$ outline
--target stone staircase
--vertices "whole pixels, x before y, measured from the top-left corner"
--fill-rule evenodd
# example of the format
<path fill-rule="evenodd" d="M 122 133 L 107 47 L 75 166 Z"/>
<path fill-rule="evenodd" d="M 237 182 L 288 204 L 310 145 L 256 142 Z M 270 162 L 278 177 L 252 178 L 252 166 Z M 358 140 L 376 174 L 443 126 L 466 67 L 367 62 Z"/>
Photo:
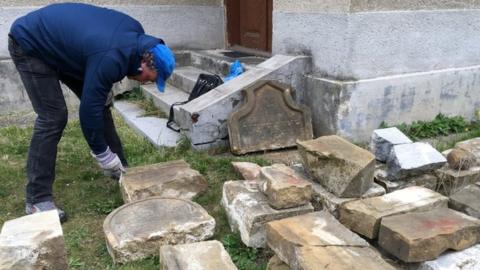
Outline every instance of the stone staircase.
<path fill-rule="evenodd" d="M 262 57 L 235 52 L 228 50 L 208 50 L 204 51 L 175 51 L 177 66 L 171 77 L 167 82 L 166 88 L 164 93 L 159 92 L 155 84 L 142 85 L 142 89 L 145 96 L 153 101 L 157 107 L 168 115 L 171 105 L 176 102 L 186 101 L 197 80 L 199 73 L 217 74 L 223 78 L 227 75 L 231 64 L 237 59 L 241 61 L 245 70 L 243 74 L 225 83 L 187 104 L 175 107 L 175 121 L 181 130 L 181 134 L 173 132 L 166 127 L 166 119 L 150 119 L 154 117 L 141 117 L 142 109 L 133 104 L 128 104 L 128 101 L 116 101 L 115 107 L 130 126 L 146 137 L 157 147 L 166 146 L 172 146 L 172 141 L 176 141 L 182 134 L 188 137 L 194 147 L 198 149 L 204 149 L 216 146 L 222 146 L 228 144 L 227 118 L 231 111 L 242 102 L 241 90 L 260 80 L 276 80 L 293 86 L 294 89 L 303 89 L 303 74 L 310 71 L 310 58 L 305 56 L 292 56 L 276 55 L 268 59 Z M 297 98 L 301 97 L 301 94 L 297 93 Z M 147 126 L 145 122 L 153 123 Z M 147 121 L 141 118 L 149 118 Z"/>

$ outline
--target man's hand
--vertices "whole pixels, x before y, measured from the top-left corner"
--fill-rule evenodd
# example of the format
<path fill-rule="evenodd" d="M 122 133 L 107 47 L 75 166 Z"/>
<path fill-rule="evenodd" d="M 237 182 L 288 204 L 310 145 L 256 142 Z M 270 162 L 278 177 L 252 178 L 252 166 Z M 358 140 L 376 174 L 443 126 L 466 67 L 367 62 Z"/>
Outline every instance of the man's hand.
<path fill-rule="evenodd" d="M 97 161 L 99 165 L 103 170 L 105 175 L 117 180 L 119 179 L 122 173 L 125 173 L 125 170 L 118 156 L 110 150 L 109 146 L 106 151 L 103 153 L 96 155 L 92 153 L 92 155 Z"/>

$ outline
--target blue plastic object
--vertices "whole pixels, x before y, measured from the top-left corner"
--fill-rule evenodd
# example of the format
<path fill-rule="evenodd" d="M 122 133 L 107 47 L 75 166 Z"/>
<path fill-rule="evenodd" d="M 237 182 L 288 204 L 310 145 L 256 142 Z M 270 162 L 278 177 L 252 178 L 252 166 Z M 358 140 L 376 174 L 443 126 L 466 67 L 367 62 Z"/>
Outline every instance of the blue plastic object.
<path fill-rule="evenodd" d="M 236 60 L 236 61 L 232 63 L 230 67 L 229 74 L 224 78 L 224 82 L 226 82 L 238 76 L 244 72 L 244 69 L 242 65 L 239 60 Z"/>

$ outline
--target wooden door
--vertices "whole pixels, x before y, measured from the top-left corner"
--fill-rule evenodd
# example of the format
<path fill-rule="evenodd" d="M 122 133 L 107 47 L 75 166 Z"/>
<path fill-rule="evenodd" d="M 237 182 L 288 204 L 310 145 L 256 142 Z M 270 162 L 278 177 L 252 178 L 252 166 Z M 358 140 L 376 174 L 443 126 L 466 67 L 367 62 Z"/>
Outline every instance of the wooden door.
<path fill-rule="evenodd" d="M 230 46 L 239 45 L 248 48 L 257 50 L 271 52 L 272 12 L 272 0 L 226 0 L 228 41 Z"/>

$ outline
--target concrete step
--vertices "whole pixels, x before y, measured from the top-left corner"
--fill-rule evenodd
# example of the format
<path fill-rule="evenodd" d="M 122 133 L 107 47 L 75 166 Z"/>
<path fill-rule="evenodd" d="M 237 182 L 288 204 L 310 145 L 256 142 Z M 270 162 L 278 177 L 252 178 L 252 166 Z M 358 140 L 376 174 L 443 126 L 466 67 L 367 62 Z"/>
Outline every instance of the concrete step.
<path fill-rule="evenodd" d="M 155 84 L 149 84 L 147 85 L 142 85 L 143 92 L 146 97 L 152 99 L 157 108 L 164 112 L 168 115 L 170 110 L 171 105 L 175 103 L 175 102 L 179 102 L 188 100 L 189 94 L 169 84 L 166 84 L 165 90 L 163 93 L 159 92 Z M 175 108 L 178 110 L 178 107 Z"/>
<path fill-rule="evenodd" d="M 211 74 L 211 73 L 198 68 L 193 66 L 185 66 L 181 67 L 177 67 L 174 71 L 171 77 L 168 81 L 168 83 L 177 88 L 187 93 L 191 92 L 197 80 L 198 76 L 202 73 Z"/>
<path fill-rule="evenodd" d="M 172 147 L 176 146 L 177 142 L 181 137 L 180 133 L 175 132 L 166 127 L 167 119 L 154 117 L 141 117 L 146 112 L 136 104 L 126 101 L 114 101 L 114 107 L 123 118 L 128 125 L 138 133 L 144 137 L 157 147 Z"/>
<path fill-rule="evenodd" d="M 267 58 L 235 52 L 231 50 L 225 49 L 219 49 L 215 50 L 190 51 L 190 65 L 209 72 L 215 74 L 225 77 L 229 72 L 230 65 L 237 59 L 241 62 L 245 70 L 248 70 L 265 61 Z"/>

